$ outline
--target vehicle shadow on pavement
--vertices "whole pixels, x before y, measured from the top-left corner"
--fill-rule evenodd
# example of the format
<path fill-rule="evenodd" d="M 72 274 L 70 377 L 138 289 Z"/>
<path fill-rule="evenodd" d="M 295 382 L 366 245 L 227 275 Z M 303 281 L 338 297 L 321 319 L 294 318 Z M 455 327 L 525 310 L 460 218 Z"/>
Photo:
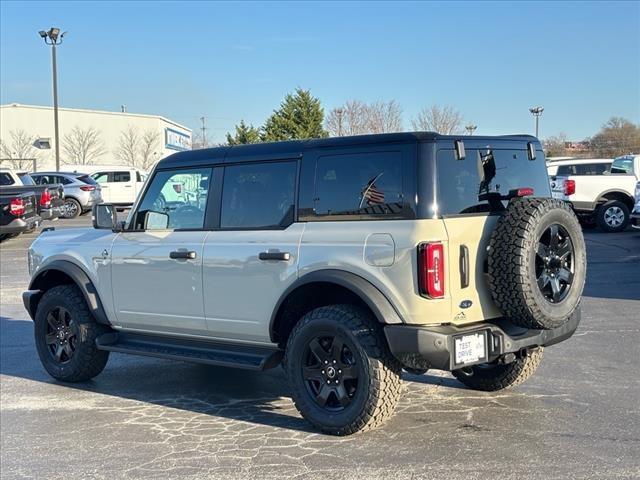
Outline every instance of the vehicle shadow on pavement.
<path fill-rule="evenodd" d="M 15 320 L 0 315 L 0 374 L 40 382 L 52 387 L 64 387 L 80 391 L 92 392 L 128 400 L 244 422 L 310 433 L 318 433 L 297 412 L 290 397 L 290 391 L 283 371 L 280 367 L 267 372 L 256 372 L 230 368 L 201 365 L 144 357 L 112 354 L 104 371 L 91 381 L 76 384 L 59 382 L 51 378 L 40 364 L 33 340 L 33 327 L 31 321 Z M 47 395 L 43 395 L 43 404 Z"/>

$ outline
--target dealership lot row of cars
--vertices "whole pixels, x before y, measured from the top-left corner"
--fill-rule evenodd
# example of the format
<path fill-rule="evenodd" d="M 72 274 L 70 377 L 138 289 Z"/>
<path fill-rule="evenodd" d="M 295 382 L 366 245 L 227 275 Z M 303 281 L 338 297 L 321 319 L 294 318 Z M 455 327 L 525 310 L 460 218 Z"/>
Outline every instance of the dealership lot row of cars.
<path fill-rule="evenodd" d="M 0 169 L 0 241 L 9 239 L 23 233 L 31 232 L 45 221 L 54 221 L 60 218 L 74 218 L 91 210 L 92 206 L 103 202 L 108 202 L 124 207 L 132 205 L 145 182 L 146 174 L 136 169 L 124 167 L 112 169 L 102 167 L 91 174 L 74 172 L 17 172 L 10 169 Z"/>
<path fill-rule="evenodd" d="M 93 205 L 105 202 L 124 207 L 132 205 L 143 187 L 147 173 L 134 168 L 101 166 L 90 169 L 94 173 L 60 172 L 15 172 L 9 169 L 0 169 L 0 241 L 17 236 L 21 233 L 32 231 L 44 221 L 52 221 L 61 218 L 74 218 L 91 210 Z M 586 228 L 597 227 L 606 232 L 623 232 L 630 224 L 640 229 L 640 155 L 628 155 L 612 159 L 581 159 L 567 158 L 548 161 L 547 166 L 553 197 L 570 203 Z M 172 196 L 181 195 L 181 185 L 175 184 L 170 192 L 164 192 L 163 201 L 170 201 Z"/>

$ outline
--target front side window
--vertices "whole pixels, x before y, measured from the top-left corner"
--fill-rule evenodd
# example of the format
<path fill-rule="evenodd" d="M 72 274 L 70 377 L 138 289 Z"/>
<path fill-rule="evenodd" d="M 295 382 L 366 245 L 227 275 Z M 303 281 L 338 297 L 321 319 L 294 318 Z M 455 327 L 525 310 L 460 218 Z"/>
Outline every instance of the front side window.
<path fill-rule="evenodd" d="M 146 226 L 146 230 L 165 229 L 200 229 L 204 228 L 205 213 L 212 169 L 208 168 L 196 168 L 168 171 L 160 171 L 156 173 L 140 204 L 138 211 L 134 218 L 133 228 L 137 230 L 145 229 L 145 222 L 148 212 L 156 212 L 167 216 L 166 226 L 156 220 L 151 224 Z"/>
<path fill-rule="evenodd" d="M 344 219 L 364 216 L 387 216 L 401 213 L 403 206 L 402 177 L 402 156 L 400 152 L 375 152 L 352 154 L 323 156 L 318 159 L 316 166 L 315 191 L 315 215 L 320 216 L 328 216 L 341 215 Z"/>
<path fill-rule="evenodd" d="M 297 162 L 257 163 L 225 167 L 223 184 L 221 216 L 221 229 L 256 229 L 285 228 L 294 221 L 295 188 L 297 168 Z"/>
<path fill-rule="evenodd" d="M 109 182 L 109 173 L 107 172 L 99 172 L 92 175 L 91 176 L 96 182 L 100 184 Z"/>

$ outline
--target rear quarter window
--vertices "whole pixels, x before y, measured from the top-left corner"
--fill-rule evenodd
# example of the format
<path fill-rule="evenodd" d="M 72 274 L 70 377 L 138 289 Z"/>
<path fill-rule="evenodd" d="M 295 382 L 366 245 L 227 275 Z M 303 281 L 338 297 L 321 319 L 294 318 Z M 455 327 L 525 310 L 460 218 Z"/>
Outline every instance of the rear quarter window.
<path fill-rule="evenodd" d="M 529 161 L 526 149 L 518 150 L 483 149 L 467 149 L 465 160 L 456 160 L 453 149 L 439 149 L 437 153 L 437 169 L 438 185 L 437 198 L 440 215 L 491 213 L 499 211 L 506 206 L 507 200 L 493 201 L 497 196 L 506 196 L 510 190 L 527 187 L 534 189 L 534 195 L 540 197 L 550 197 L 550 187 L 544 157 L 542 151 L 537 151 L 537 159 Z M 486 181 L 482 183 L 480 173 L 485 171 Z M 490 167 L 491 163 L 495 168 L 495 173 Z M 484 163 L 485 167 L 480 166 Z"/>
<path fill-rule="evenodd" d="M 11 185 L 14 183 L 13 179 L 9 173 L 4 172 L 0 172 L 0 185 L 2 186 L 6 186 Z"/>

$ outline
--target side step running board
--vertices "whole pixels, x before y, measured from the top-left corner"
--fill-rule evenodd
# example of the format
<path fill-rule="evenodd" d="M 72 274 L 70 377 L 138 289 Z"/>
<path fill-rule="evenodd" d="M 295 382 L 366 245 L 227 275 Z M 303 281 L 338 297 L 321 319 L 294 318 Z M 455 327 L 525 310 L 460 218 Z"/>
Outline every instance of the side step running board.
<path fill-rule="evenodd" d="M 111 332 L 96 338 L 96 345 L 98 349 L 108 351 L 179 360 L 189 362 L 256 370 L 264 370 L 278 366 L 283 356 L 283 351 L 277 348 L 261 347 L 186 339 L 179 339 L 153 335 Z"/>

